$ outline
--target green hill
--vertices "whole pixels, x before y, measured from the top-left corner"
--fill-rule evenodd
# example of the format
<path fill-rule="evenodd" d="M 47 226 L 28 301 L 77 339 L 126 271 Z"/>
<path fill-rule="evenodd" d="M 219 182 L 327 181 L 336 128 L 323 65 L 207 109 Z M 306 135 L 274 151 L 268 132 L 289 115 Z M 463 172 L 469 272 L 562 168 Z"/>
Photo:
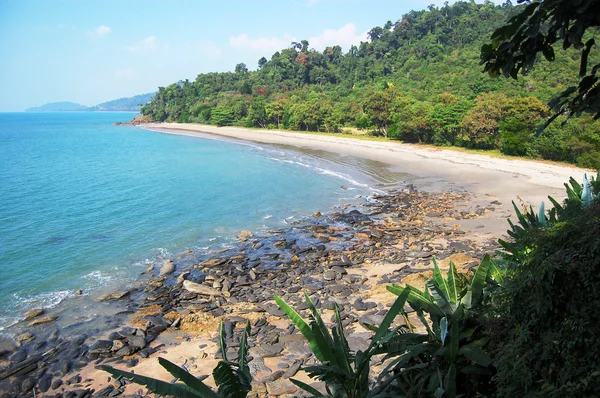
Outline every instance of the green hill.
<path fill-rule="evenodd" d="M 311 50 L 309 41 L 303 40 L 258 61 L 258 68 L 251 71 L 245 64 L 238 64 L 233 72 L 201 74 L 192 82 L 185 80 L 159 89 L 156 96 L 140 111 L 154 120 L 204 123 L 253 127 L 330 132 L 337 132 L 346 127 L 353 127 L 395 139 L 439 145 L 498 150 L 508 154 L 572 162 L 589 167 L 600 167 L 600 124 L 588 118 L 572 119 L 565 127 L 556 122 L 538 138 L 533 133 L 550 114 L 545 105 L 553 96 L 577 82 L 580 52 L 555 48 L 556 62 L 540 62 L 531 72 L 517 80 L 493 79 L 482 73 L 480 50 L 493 31 L 519 10 L 508 1 L 499 7 L 491 3 L 459 2 L 441 7 L 429 6 L 428 10 L 408 12 L 395 22 L 390 21 L 369 31 L 367 41 L 344 52 L 340 46 L 327 47 L 324 51 Z"/>

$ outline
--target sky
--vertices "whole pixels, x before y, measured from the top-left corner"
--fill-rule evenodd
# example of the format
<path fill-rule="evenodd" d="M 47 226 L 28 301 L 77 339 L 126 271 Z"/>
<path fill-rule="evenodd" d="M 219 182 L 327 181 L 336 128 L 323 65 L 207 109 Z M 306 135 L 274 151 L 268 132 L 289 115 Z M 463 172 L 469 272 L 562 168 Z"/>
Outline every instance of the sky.
<path fill-rule="evenodd" d="M 115 99 L 156 91 L 158 87 L 187 79 L 194 80 L 199 73 L 233 71 L 236 64 L 244 62 L 250 70 L 257 69 L 257 60 L 263 56 L 269 59 L 274 52 L 289 46 L 292 41 L 308 40 L 312 49 L 323 50 L 326 46 L 339 44 L 346 52 L 350 46 L 367 40 L 366 33 L 375 26 L 382 26 L 390 19 L 393 23 L 410 10 L 423 10 L 430 4 L 443 5 L 441 0 L 238 0 L 142 0 L 89 0 L 0 0 L 0 112 L 14 112 L 51 102 L 70 101 L 89 106 Z"/>

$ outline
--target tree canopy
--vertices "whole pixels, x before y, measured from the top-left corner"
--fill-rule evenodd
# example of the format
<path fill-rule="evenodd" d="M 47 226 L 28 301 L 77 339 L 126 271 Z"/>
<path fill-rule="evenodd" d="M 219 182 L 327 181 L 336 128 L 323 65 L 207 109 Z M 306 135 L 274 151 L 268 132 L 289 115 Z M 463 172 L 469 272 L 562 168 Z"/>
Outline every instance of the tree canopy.
<path fill-rule="evenodd" d="M 159 89 L 154 99 L 141 110 L 155 121 L 171 121 L 329 132 L 337 132 L 348 129 L 405 141 L 447 146 L 452 145 L 470 148 L 499 150 L 505 153 L 554 160 L 573 162 L 585 167 L 600 167 L 600 121 L 593 121 L 589 115 L 560 128 L 548 128 L 543 135 L 536 136 L 532 133 L 546 122 L 550 113 L 546 105 L 557 94 L 577 85 L 580 78 L 570 72 L 579 68 L 582 50 L 554 48 L 555 62 L 534 64 L 524 60 L 518 72 L 527 72 L 517 79 L 494 79 L 483 73 L 480 65 L 482 44 L 505 23 L 514 23 L 531 5 L 514 6 L 508 1 L 502 5 L 459 1 L 453 4 L 413 11 L 368 31 L 368 40 L 344 50 L 338 44 L 321 50 L 313 49 L 307 40 L 297 41 L 267 57 L 259 57 L 254 70 L 241 63 L 231 72 L 199 74 L 194 81 L 181 81 Z M 540 22 L 539 33 L 546 35 L 546 23 Z M 589 53 L 589 60 L 594 64 L 594 53 Z M 580 42 L 588 41 L 586 32 Z"/>
<path fill-rule="evenodd" d="M 558 95 L 550 104 L 555 112 L 554 118 L 564 113 L 567 117 L 580 115 L 585 112 L 593 113 L 595 119 L 600 118 L 600 89 L 597 73 L 600 68 L 600 63 L 596 63 L 589 68 L 590 51 L 595 47 L 595 39 L 590 35 L 590 30 L 597 30 L 600 25 L 600 0 L 545 0 L 533 2 L 525 7 L 492 34 L 490 43 L 484 45 L 481 52 L 482 62 L 491 76 L 503 75 L 517 79 L 518 74 L 530 71 L 541 53 L 550 62 L 556 60 L 555 44 L 560 43 L 565 51 L 571 47 L 580 51 L 579 75 L 580 79 L 579 84 L 571 86 Z M 527 0 L 517 0 L 521 4 Z"/>

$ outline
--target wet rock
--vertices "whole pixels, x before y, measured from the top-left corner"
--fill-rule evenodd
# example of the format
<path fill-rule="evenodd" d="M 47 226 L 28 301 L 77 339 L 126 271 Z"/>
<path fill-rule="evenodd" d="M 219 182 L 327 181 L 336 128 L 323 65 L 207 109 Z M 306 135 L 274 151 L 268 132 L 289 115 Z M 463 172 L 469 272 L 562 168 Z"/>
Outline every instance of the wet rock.
<path fill-rule="evenodd" d="M 242 230 L 238 235 L 238 239 L 241 241 L 246 241 L 254 236 L 252 232 L 246 230 Z"/>
<path fill-rule="evenodd" d="M 118 300 L 126 297 L 130 295 L 131 291 L 127 290 L 128 291 L 117 291 L 105 294 L 101 296 L 96 299 L 98 301 L 107 301 Z"/>
<path fill-rule="evenodd" d="M 52 322 L 56 320 L 58 318 L 55 316 L 47 316 L 40 318 L 36 319 L 29 323 L 29 327 L 38 325 Z"/>
<path fill-rule="evenodd" d="M 210 296 L 222 296 L 221 292 L 210 287 L 187 280 L 183 281 L 183 286 L 187 291 L 201 295 Z"/>
<path fill-rule="evenodd" d="M 76 347 L 80 346 L 85 342 L 86 338 L 86 336 L 77 336 L 71 341 L 71 345 L 74 347 Z"/>
<path fill-rule="evenodd" d="M 169 275 L 175 271 L 175 266 L 172 260 L 166 260 L 160 269 L 159 273 L 159 277 Z"/>
<path fill-rule="evenodd" d="M 43 309 L 33 309 L 29 311 L 28 311 L 23 319 L 24 321 L 28 321 L 41 315 L 45 313 L 45 310 Z"/>
<path fill-rule="evenodd" d="M 29 342 L 35 339 L 35 337 L 32 333 L 28 332 L 26 332 L 16 336 L 15 338 L 18 342 L 25 343 Z"/>
<path fill-rule="evenodd" d="M 9 359 L 10 362 L 14 363 L 18 363 L 24 361 L 26 358 L 27 360 L 28 355 L 27 351 L 25 349 L 21 349 L 13 354 Z"/>

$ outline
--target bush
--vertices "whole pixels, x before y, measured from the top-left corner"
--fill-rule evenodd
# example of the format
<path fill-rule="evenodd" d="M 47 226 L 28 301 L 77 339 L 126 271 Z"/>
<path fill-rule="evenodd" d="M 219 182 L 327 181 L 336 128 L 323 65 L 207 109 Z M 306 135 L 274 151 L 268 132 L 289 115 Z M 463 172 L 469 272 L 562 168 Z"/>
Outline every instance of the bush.
<path fill-rule="evenodd" d="M 510 328 L 509 335 L 496 360 L 498 394 L 505 397 L 524 396 L 555 397 L 600 395 L 600 271 L 600 201 L 596 199 L 586 206 L 581 199 L 583 188 L 572 179 L 572 187 L 567 186 L 569 197 L 563 206 L 555 204 L 555 208 L 549 213 L 547 222 L 529 211 L 525 214 L 519 214 L 520 226 L 514 226 L 510 232 L 513 237 L 513 242 L 501 242 L 507 251 L 507 257 L 514 261 L 507 271 L 508 279 L 504 286 L 503 295 L 507 304 L 505 319 Z"/>

